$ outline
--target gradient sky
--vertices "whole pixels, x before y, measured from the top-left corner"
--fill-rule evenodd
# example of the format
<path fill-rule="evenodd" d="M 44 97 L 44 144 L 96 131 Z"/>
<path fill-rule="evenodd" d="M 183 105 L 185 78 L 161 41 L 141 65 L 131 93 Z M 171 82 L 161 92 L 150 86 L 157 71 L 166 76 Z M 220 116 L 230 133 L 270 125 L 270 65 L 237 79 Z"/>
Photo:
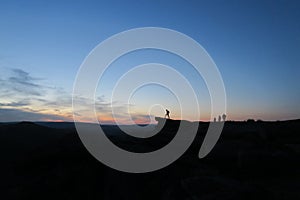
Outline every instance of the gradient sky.
<path fill-rule="evenodd" d="M 0 121 L 19 121 L 23 120 L 38 121 L 72 121 L 72 102 L 71 98 L 73 83 L 80 65 L 91 50 L 102 41 L 115 34 L 129 29 L 148 26 L 170 28 L 190 36 L 203 46 L 213 59 L 218 67 L 223 78 L 227 95 L 227 115 L 230 120 L 244 120 L 250 118 L 268 120 L 279 120 L 300 118 L 300 83 L 300 1 L 292 1 L 13 1 L 0 1 Z M 97 90 L 97 108 L 102 122 L 109 123 L 113 121 L 109 113 L 111 107 L 110 96 L 115 83 L 129 69 L 140 64 L 154 62 L 168 64 L 184 75 L 198 92 L 197 96 L 200 102 L 201 120 L 208 120 L 210 111 L 209 95 L 201 77 L 196 76 L 188 63 L 172 54 L 155 50 L 145 50 L 131 53 L 114 62 L 103 78 L 103 83 Z M 133 96 L 129 106 L 134 120 L 139 123 L 147 122 L 149 107 L 154 104 L 161 104 L 162 108 L 156 106 L 149 114 L 164 116 L 163 108 L 169 108 L 173 118 L 180 118 L 178 103 L 170 92 L 165 88 L 153 85 L 139 89 Z M 124 102 L 115 101 L 112 106 L 118 110 L 120 120 L 124 123 L 128 123 L 128 119 L 121 114 L 128 105 Z M 88 113 L 81 120 L 89 121 Z M 192 104 L 187 110 L 193 110 Z"/>

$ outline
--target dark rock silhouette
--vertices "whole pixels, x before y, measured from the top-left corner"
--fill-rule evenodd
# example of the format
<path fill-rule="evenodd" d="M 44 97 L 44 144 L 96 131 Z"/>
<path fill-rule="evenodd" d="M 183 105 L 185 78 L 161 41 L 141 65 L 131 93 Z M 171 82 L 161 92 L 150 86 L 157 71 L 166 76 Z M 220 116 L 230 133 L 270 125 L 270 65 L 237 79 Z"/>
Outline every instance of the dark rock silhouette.
<path fill-rule="evenodd" d="M 173 139 L 180 124 L 187 126 L 192 123 L 200 123 L 197 136 L 189 149 L 175 162 L 165 168 L 151 173 L 141 174 L 130 174 L 116 171 L 107 167 L 90 155 L 82 144 L 72 124 L 23 122 L 19 123 L 0 123 L 1 186 L 0 190 L 2 199 L 53 199 L 61 198 L 72 199 L 223 199 L 299 199 L 300 139 L 300 120 L 296 120 L 276 122 L 226 122 L 220 139 L 212 151 L 203 159 L 198 159 L 198 153 L 209 124 L 208 122 L 192 122 L 159 118 L 155 118 L 158 122 L 157 127 L 161 131 L 156 135 L 146 139 L 135 138 L 123 133 L 117 126 L 102 126 L 111 141 L 123 148 L 136 152 L 149 152 L 163 147 Z"/>

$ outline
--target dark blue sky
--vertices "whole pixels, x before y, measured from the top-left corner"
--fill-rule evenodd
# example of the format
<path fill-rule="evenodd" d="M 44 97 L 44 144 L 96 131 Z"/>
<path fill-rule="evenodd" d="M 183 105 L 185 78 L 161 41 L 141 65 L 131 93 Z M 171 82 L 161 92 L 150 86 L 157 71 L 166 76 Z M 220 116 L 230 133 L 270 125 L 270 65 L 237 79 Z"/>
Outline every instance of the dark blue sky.
<path fill-rule="evenodd" d="M 300 1 L 1 1 L 0 12 L 0 79 L 1 83 L 0 114 L 0 121 L 27 120 L 70 120 L 72 115 L 70 99 L 74 80 L 77 72 L 83 60 L 94 47 L 107 38 L 114 34 L 133 28 L 152 26 L 170 28 L 181 32 L 191 37 L 203 46 L 214 60 L 222 75 L 227 93 L 228 118 L 237 120 L 250 118 L 271 120 L 282 119 L 300 118 L 300 86 L 299 82 L 300 72 Z M 146 52 L 138 62 L 134 61 L 134 56 L 124 61 L 130 65 L 151 61 Z M 175 59 L 170 56 L 161 57 L 157 55 L 154 60 L 176 65 Z M 108 96 L 110 92 L 98 90 L 99 96 Z M 106 84 L 108 88 L 113 84 L 108 76 Z M 113 69 L 115 75 L 120 67 L 116 63 Z M 198 83 L 192 77 L 186 77 L 191 79 L 196 88 Z M 141 92 L 142 97 L 148 92 Z M 140 99 L 147 99 L 147 95 Z"/>

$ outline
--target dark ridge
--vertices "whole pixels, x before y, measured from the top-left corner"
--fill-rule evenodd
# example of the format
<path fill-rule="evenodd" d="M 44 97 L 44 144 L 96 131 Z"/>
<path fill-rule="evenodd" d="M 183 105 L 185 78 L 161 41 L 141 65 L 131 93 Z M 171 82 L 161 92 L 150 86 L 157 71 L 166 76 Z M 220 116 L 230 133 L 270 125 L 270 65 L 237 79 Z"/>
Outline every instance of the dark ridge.
<path fill-rule="evenodd" d="M 22 121 L 17 124 L 26 125 L 34 125 L 36 123 L 29 121 Z"/>
<path fill-rule="evenodd" d="M 40 122 L 35 122 L 36 124 L 47 127 L 51 128 L 62 129 L 71 129 L 73 128 L 74 130 L 75 126 L 75 123 L 73 122 L 46 122 L 38 121 Z"/>
<path fill-rule="evenodd" d="M 7 132 L 9 129 L 10 131 L 8 132 L 12 132 L 20 134 L 27 134 L 29 138 L 36 134 L 41 134 L 45 135 L 45 137 L 53 131 L 52 128 L 39 125 L 33 122 L 26 121 L 22 121 L 22 122 L 11 123 L 7 123 L 1 126 L 0 133 Z"/>
<path fill-rule="evenodd" d="M 1 160 L 0 171 L 0 190 L 2 199 L 37 199 L 41 197 L 47 200 L 60 198 L 73 199 L 169 199 L 177 200 L 186 199 L 227 199 L 236 200 L 245 199 L 249 200 L 266 199 L 300 199 L 299 189 L 300 169 L 300 120 L 296 120 L 272 122 L 256 121 L 252 123 L 244 122 L 225 122 L 221 137 L 211 152 L 203 159 L 198 159 L 198 154 L 209 123 L 205 122 L 192 122 L 157 118 L 158 122 L 157 128 L 163 127 L 158 134 L 146 139 L 135 140 L 131 137 L 126 136 L 115 126 L 105 126 L 105 130 L 111 135 L 110 139 L 122 148 L 131 150 L 135 152 L 145 152 L 162 147 L 169 142 L 176 133 L 176 129 L 181 122 L 187 126 L 195 123 L 199 123 L 198 133 L 194 141 L 187 151 L 176 161 L 167 167 L 154 172 L 142 174 L 131 174 L 117 171 L 106 166 L 90 155 L 81 142 L 75 129 L 53 128 L 30 122 L 7 123 L 0 125 L 0 156 Z M 49 124 L 53 127 L 57 125 Z"/>

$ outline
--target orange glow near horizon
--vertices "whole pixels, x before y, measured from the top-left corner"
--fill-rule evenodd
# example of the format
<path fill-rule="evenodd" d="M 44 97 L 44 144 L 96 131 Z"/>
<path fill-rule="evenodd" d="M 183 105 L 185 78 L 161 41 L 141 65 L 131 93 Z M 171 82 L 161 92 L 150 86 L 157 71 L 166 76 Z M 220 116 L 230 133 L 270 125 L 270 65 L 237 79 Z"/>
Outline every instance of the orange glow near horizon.
<path fill-rule="evenodd" d="M 50 122 L 65 122 L 65 120 L 59 120 L 47 118 L 42 118 L 41 121 Z"/>
<path fill-rule="evenodd" d="M 35 121 L 58 122 L 73 122 L 74 120 L 72 108 L 68 108 L 60 107 L 54 109 L 50 107 L 46 108 L 38 105 L 36 107 L 32 106 L 28 106 L 20 107 L 18 110 L 29 113 L 37 114 L 46 117 L 41 117 Z M 127 125 L 125 124 L 155 124 L 155 120 L 151 121 L 147 115 L 143 114 L 142 110 L 135 110 L 135 112 L 131 114 L 132 120 L 124 117 L 120 117 L 116 119 L 110 114 L 106 113 L 98 113 L 98 119 L 99 123 L 104 124 L 116 124 L 116 120 L 119 124 Z M 238 121 L 244 121 L 248 119 L 260 120 L 267 121 L 277 121 L 279 113 L 271 113 L 263 117 L 259 115 L 261 113 L 248 112 L 244 112 L 248 114 L 237 113 L 237 109 L 236 112 L 233 112 L 227 115 L 227 120 Z M 177 120 L 200 121 L 208 121 L 206 122 L 213 121 L 214 117 L 218 118 L 218 116 L 213 116 L 211 120 L 210 113 L 201 113 L 201 119 L 194 119 L 187 117 L 183 119 L 177 115 L 174 110 L 171 114 L 171 119 Z M 84 116 L 78 117 L 75 119 L 80 122 L 94 123 L 91 117 L 91 113 L 86 112 Z M 281 120 L 285 120 L 296 119 L 296 117 L 290 116 L 283 116 Z M 160 114 L 156 112 L 151 114 L 155 116 L 164 118 L 164 113 L 160 113 Z M 2 106 L 2 108 L 10 108 L 12 107 L 6 106 Z M 164 110 L 160 110 L 161 112 Z"/>

